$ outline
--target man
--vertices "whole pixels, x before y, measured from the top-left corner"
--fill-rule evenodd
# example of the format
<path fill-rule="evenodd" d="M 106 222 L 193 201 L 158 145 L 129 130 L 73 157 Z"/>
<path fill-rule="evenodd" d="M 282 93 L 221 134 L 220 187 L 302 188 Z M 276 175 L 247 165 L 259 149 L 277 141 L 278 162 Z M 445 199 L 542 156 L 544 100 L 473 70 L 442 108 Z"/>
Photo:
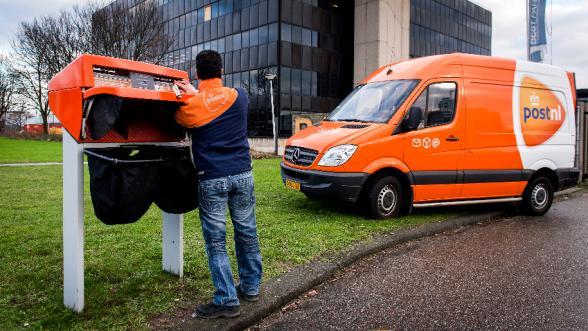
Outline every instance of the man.
<path fill-rule="evenodd" d="M 175 113 L 178 124 L 190 129 L 192 136 L 192 145 L 194 160 L 198 168 L 199 182 L 199 212 L 211 276 L 215 289 L 212 302 L 197 306 L 196 315 L 203 318 L 234 317 L 239 316 L 239 302 L 238 295 L 246 301 L 257 301 L 259 297 L 259 289 L 262 272 L 262 264 L 256 225 L 254 185 L 247 133 L 248 98 L 245 90 L 223 87 L 221 78 L 222 70 L 222 61 L 219 53 L 210 50 L 200 52 L 196 59 L 196 70 L 199 81 L 199 91 L 185 81 L 175 83 L 184 92 L 196 95 Z M 235 287 L 226 248 L 226 220 L 227 206 L 234 226 L 234 236 L 238 266 L 239 284 Z"/>

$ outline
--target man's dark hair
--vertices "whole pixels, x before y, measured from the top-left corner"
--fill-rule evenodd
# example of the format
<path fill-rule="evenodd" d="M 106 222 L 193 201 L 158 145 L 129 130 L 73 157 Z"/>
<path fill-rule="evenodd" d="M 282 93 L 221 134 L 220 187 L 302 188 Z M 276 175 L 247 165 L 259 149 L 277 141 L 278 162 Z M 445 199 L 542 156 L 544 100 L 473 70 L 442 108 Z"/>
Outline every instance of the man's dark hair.
<path fill-rule="evenodd" d="M 204 50 L 199 53 L 196 58 L 196 68 L 197 74 L 199 79 L 204 80 L 214 78 L 222 78 L 222 59 L 219 53 L 215 51 L 211 50 Z"/>

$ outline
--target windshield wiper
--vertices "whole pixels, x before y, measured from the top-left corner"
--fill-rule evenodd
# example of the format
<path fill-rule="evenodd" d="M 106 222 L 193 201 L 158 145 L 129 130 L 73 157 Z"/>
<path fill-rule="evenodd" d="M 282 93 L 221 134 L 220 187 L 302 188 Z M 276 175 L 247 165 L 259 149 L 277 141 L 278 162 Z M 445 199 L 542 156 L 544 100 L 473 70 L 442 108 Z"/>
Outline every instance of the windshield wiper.
<path fill-rule="evenodd" d="M 342 121 L 351 122 L 368 123 L 370 123 L 370 121 L 355 119 L 338 119 L 335 121 L 339 121 L 344 122 Z"/>

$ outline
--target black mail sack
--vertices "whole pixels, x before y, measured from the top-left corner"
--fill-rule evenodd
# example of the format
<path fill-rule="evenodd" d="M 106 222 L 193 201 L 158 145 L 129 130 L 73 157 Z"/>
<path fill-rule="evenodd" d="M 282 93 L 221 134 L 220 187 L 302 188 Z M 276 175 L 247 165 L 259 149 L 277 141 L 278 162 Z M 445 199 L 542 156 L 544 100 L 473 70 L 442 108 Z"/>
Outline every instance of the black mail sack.
<path fill-rule="evenodd" d="M 90 191 L 95 214 L 99 220 L 108 225 L 133 223 L 142 217 L 154 201 L 164 212 L 175 213 L 183 213 L 196 209 L 198 205 L 197 173 L 192 163 L 188 148 L 145 146 L 131 148 L 125 147 L 90 149 L 85 151 L 88 157 L 88 164 L 90 176 Z"/>

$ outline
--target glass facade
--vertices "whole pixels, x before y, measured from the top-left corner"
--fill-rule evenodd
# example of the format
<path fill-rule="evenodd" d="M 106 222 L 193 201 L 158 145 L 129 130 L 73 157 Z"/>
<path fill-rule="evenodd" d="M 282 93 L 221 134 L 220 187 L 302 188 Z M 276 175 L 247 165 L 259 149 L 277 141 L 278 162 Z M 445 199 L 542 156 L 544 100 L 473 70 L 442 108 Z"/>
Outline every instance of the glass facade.
<path fill-rule="evenodd" d="M 228 86 L 244 88 L 248 93 L 250 102 L 249 133 L 252 137 L 272 137 L 271 105 L 269 95 L 269 84 L 264 77 L 268 73 L 277 74 L 274 84 L 274 103 L 278 117 L 278 127 L 280 136 L 286 137 L 292 134 L 292 115 L 298 113 L 329 112 L 352 88 L 353 40 L 344 36 L 353 35 L 353 25 L 343 24 L 345 19 L 353 18 L 353 6 L 340 1 L 326 0 L 159 0 L 162 11 L 165 32 L 175 37 L 174 47 L 166 56 L 163 65 L 190 72 L 193 83 L 197 85 L 194 61 L 200 51 L 210 49 L 218 51 L 223 58 L 224 70 L 223 81 Z"/>
<path fill-rule="evenodd" d="M 175 39 L 174 47 L 166 55 L 163 65 L 190 72 L 193 83 L 197 85 L 194 61 L 198 52 L 207 49 L 217 50 L 222 56 L 224 67 L 223 81 L 227 86 L 242 87 L 248 92 L 250 101 L 249 132 L 251 137 L 272 137 L 271 108 L 269 94 L 269 83 L 264 78 L 267 73 L 278 74 L 274 82 L 274 103 L 278 117 L 278 128 L 280 137 L 289 137 L 292 133 L 293 117 L 298 114 L 329 113 L 353 89 L 353 64 L 354 1 L 348 0 L 153 0 L 161 7 L 163 30 Z M 411 0 L 410 53 L 411 57 L 453 52 L 457 51 L 480 54 L 490 54 L 491 13 L 466 0 Z M 131 7 L 146 0 L 118 0 Z"/>
<path fill-rule="evenodd" d="M 492 13 L 467 0 L 411 0 L 410 13 L 410 57 L 416 57 L 457 52 L 486 55 L 491 55 L 491 37 Z"/>

